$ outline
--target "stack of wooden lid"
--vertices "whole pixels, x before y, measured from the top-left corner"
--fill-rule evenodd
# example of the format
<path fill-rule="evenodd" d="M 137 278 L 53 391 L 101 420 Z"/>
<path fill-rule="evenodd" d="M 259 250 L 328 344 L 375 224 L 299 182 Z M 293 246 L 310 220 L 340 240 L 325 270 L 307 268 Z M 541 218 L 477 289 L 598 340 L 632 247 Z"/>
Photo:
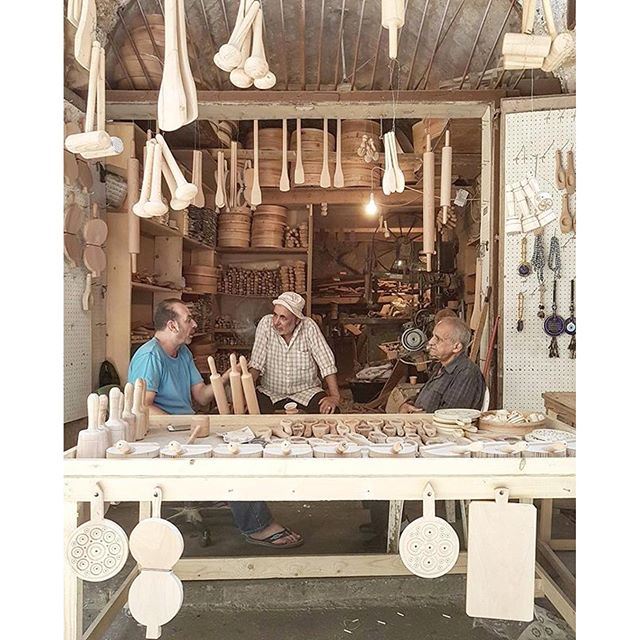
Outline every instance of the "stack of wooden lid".
<path fill-rule="evenodd" d="M 259 151 L 273 151 L 278 152 L 278 157 L 269 159 L 260 159 L 259 166 L 259 177 L 261 187 L 279 187 L 282 165 L 282 128 L 262 128 L 258 130 Z M 249 149 L 253 149 L 253 133 L 250 133 L 245 140 L 245 148 Z"/>
<path fill-rule="evenodd" d="M 251 247 L 282 247 L 284 242 L 284 234 L 287 223 L 287 208 L 282 206 L 274 205 L 261 205 L 256 208 L 253 219 L 251 234 Z"/>
<path fill-rule="evenodd" d="M 306 265 L 304 261 L 296 261 L 292 264 L 284 265 L 280 266 L 280 277 L 283 291 L 293 291 L 299 293 L 306 293 Z"/>
<path fill-rule="evenodd" d="M 323 129 L 306 127 L 301 129 L 301 146 L 305 180 L 303 186 L 320 186 L 320 176 L 322 171 L 323 153 Z M 335 151 L 335 136 L 329 132 L 328 137 L 328 149 L 329 153 Z M 293 131 L 290 140 L 289 148 L 295 150 L 296 148 L 296 131 Z M 329 167 L 330 175 L 333 176 L 335 167 L 335 163 L 330 157 L 329 162 Z M 290 180 L 291 184 L 294 185 L 294 163 L 291 163 Z"/>
<path fill-rule="evenodd" d="M 218 271 L 215 267 L 206 265 L 189 265 L 183 267 L 183 275 L 185 279 L 186 286 L 195 292 L 202 293 L 217 293 Z"/>
<path fill-rule="evenodd" d="M 382 144 L 380 139 L 381 131 L 379 122 L 371 120 L 343 120 L 341 124 L 342 166 L 343 170 L 345 187 L 360 186 L 380 186 L 382 172 L 373 169 L 381 166 L 384 155 Z M 363 141 L 365 135 L 373 140 L 376 149 L 381 154 L 378 161 L 368 163 L 361 157 L 356 154 Z"/>
<path fill-rule="evenodd" d="M 161 85 L 164 53 L 164 17 L 160 14 L 150 14 L 146 16 L 147 27 L 142 16 L 135 17 L 128 21 L 129 36 L 122 43 L 119 50 L 119 63 L 114 66 L 112 71 L 111 86 L 115 89 L 158 89 Z M 199 73 L 199 67 L 195 62 L 197 52 L 191 40 L 187 37 L 187 49 L 189 53 L 189 62 L 197 89 L 208 89 Z"/>
<path fill-rule="evenodd" d="M 222 247 L 250 247 L 251 214 L 250 210 L 244 209 L 238 209 L 231 212 L 223 212 L 219 214 L 218 223 L 218 229 L 217 246 Z"/>

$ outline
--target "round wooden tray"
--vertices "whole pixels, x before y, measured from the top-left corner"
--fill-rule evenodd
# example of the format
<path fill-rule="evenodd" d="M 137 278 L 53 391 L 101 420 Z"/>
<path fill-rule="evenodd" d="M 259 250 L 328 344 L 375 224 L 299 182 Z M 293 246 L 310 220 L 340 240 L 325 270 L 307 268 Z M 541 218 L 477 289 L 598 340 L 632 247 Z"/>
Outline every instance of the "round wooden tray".
<path fill-rule="evenodd" d="M 493 410 L 482 413 L 478 421 L 478 428 L 482 431 L 487 431 L 504 435 L 509 435 L 524 436 L 532 431 L 541 427 L 546 424 L 546 420 L 529 423 L 512 424 L 510 423 L 499 423 L 486 420 L 483 416 L 490 415 L 495 415 L 496 411 Z M 520 412 L 525 416 L 529 416 L 532 412 L 524 412 Z"/>

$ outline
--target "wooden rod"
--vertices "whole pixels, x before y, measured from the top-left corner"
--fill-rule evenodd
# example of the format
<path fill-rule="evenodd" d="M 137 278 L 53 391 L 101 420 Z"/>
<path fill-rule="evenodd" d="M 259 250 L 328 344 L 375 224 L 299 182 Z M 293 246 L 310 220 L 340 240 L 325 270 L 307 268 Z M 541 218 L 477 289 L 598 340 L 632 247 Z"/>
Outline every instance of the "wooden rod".
<path fill-rule="evenodd" d="M 375 79 L 375 75 L 381 47 L 381 42 L 383 29 L 382 24 L 380 24 L 378 37 L 375 56 L 370 81 L 369 90 L 372 90 L 374 85 Z"/>
<path fill-rule="evenodd" d="M 410 89 L 414 68 L 416 58 L 422 34 L 426 16 L 427 10 L 429 4 L 429 0 L 425 0 L 424 6 L 423 10 L 419 29 L 413 54 L 409 73 L 406 86 L 406 90 Z"/>
<path fill-rule="evenodd" d="M 318 53 L 317 76 L 317 81 L 316 90 L 320 90 L 321 80 L 322 47 L 323 41 L 324 20 L 325 0 L 322 0 L 321 8 L 320 23 L 318 46 Z"/>
<path fill-rule="evenodd" d="M 354 90 L 356 78 L 357 70 L 357 62 L 359 51 L 360 42 L 363 22 L 364 12 L 366 0 L 362 0 L 358 32 L 353 62 L 352 75 L 351 90 Z"/>
<path fill-rule="evenodd" d="M 493 0 L 488 0 L 482 19 L 475 38 L 473 46 L 471 51 L 464 71 L 462 75 L 461 81 L 458 89 L 461 90 L 465 82 L 474 55 L 479 41 L 480 36 L 487 18 L 490 8 L 492 4 Z"/>
<path fill-rule="evenodd" d="M 486 59 L 486 61 L 482 71 L 475 85 L 474 90 L 478 90 L 486 72 L 491 59 L 508 21 L 511 13 L 516 3 L 516 0 L 512 0 L 509 8 L 506 13 L 501 27 L 496 36 L 495 40 L 491 49 Z"/>
<path fill-rule="evenodd" d="M 343 32 L 345 7 L 346 0 L 342 0 L 341 16 L 340 20 L 340 24 L 338 34 L 338 44 L 336 52 L 336 59 L 334 79 L 334 88 L 337 88 L 338 84 L 339 65 L 340 61 L 341 53 L 341 44 Z"/>
<path fill-rule="evenodd" d="M 226 7 L 225 0 L 219 0 L 219 4 L 220 4 L 223 15 L 226 30 L 227 36 L 227 41 L 229 40 L 231 33 L 229 26 L 229 22 L 228 20 Z"/>

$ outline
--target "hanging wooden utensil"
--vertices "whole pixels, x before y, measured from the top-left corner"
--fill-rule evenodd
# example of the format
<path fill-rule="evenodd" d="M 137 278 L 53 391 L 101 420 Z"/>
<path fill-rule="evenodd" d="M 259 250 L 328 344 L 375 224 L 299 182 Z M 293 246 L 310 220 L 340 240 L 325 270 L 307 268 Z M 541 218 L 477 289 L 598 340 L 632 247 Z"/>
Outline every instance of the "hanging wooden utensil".
<path fill-rule="evenodd" d="M 230 363 L 231 369 L 229 379 L 232 395 L 232 399 L 234 414 L 239 415 L 243 415 L 245 412 L 245 408 L 244 397 L 241 379 L 241 374 L 238 367 L 236 354 L 232 353 L 230 356 Z"/>
<path fill-rule="evenodd" d="M 66 16 L 67 20 L 73 24 L 77 28 L 79 20 L 79 10 L 78 12 L 79 3 L 75 0 L 67 0 Z"/>
<path fill-rule="evenodd" d="M 137 257 L 140 252 L 140 228 L 139 217 L 132 212 L 136 202 L 135 199 L 139 191 L 139 162 L 135 155 L 134 149 L 132 147 L 132 156 L 128 159 L 127 172 L 127 200 L 128 222 L 128 249 L 130 256 L 130 261 L 131 273 L 137 273 Z"/>
<path fill-rule="evenodd" d="M 566 171 L 565 176 L 566 190 L 567 194 L 571 194 L 575 193 L 576 187 L 576 177 L 574 159 L 574 155 L 573 150 L 568 150 L 566 158 Z"/>
<path fill-rule="evenodd" d="M 239 359 L 241 370 L 242 368 L 241 382 L 246 403 L 249 414 L 254 415 L 260 415 L 260 410 L 255 388 L 253 377 L 249 371 L 247 361 L 245 356 L 241 355 Z"/>
<path fill-rule="evenodd" d="M 254 1 L 249 6 L 240 22 L 236 21 L 236 25 L 227 43 L 222 45 L 219 50 L 214 56 L 214 63 L 221 69 L 225 71 L 230 72 L 241 64 L 242 60 L 242 44 L 252 27 L 255 18 L 260 8 L 260 2 Z"/>
<path fill-rule="evenodd" d="M 438 577 L 447 573 L 454 567 L 459 555 L 459 539 L 453 527 L 445 520 L 435 516 L 435 494 L 432 485 L 428 482 L 423 493 L 423 515 L 410 523 L 402 532 L 399 543 L 399 554 L 407 569 L 416 575 L 429 579 Z"/>
<path fill-rule="evenodd" d="M 557 189 L 561 191 L 566 189 L 566 174 L 562 164 L 562 151 L 557 148 L 555 156 L 556 164 L 555 177 L 555 181 Z"/>
<path fill-rule="evenodd" d="M 288 172 L 288 163 L 287 154 L 288 150 L 287 139 L 288 135 L 287 124 L 287 120 L 283 118 L 282 123 L 282 165 L 280 181 L 280 186 L 279 184 L 280 191 L 286 192 L 290 190 L 290 186 Z"/>
<path fill-rule="evenodd" d="M 336 122 L 336 162 L 333 180 L 333 187 L 340 188 L 344 187 L 344 177 L 341 159 L 341 149 L 342 145 L 341 140 L 341 119 L 338 118 Z"/>
<path fill-rule="evenodd" d="M 218 209 L 222 209 L 225 203 L 224 188 L 224 152 L 218 150 L 217 155 L 217 180 L 215 200 L 215 204 Z"/>
<path fill-rule="evenodd" d="M 431 145 L 431 136 L 427 133 L 425 151 L 423 154 L 423 253 L 426 254 L 426 264 L 428 273 L 432 271 L 432 257 L 435 252 L 435 155 L 432 150 Z"/>
<path fill-rule="evenodd" d="M 184 0 L 178 0 L 177 7 L 177 19 L 178 49 L 181 77 L 186 100 L 186 120 L 185 125 L 197 119 L 198 115 L 198 101 L 195 83 L 193 77 L 190 66 L 187 41 L 186 22 L 186 18 Z"/>
<path fill-rule="evenodd" d="M 482 259 L 478 256 L 476 259 L 475 281 L 474 304 L 472 314 L 469 320 L 469 326 L 473 331 L 477 330 L 480 318 L 481 310 L 481 302 L 482 298 L 481 294 L 482 284 Z"/>
<path fill-rule="evenodd" d="M 262 197 L 259 180 L 259 161 L 258 120 L 253 120 L 253 142 L 254 146 L 253 161 L 253 181 L 250 196 L 250 202 L 251 206 L 256 206 L 262 204 Z"/>
<path fill-rule="evenodd" d="M 296 121 L 296 162 L 294 176 L 294 184 L 303 184 L 305 179 L 302 157 L 301 128 L 301 119 L 297 118 Z"/>
<path fill-rule="evenodd" d="M 398 30 L 404 25 L 405 17 L 405 5 L 403 0 L 382 0 L 381 5 L 381 16 L 382 26 L 389 30 L 389 59 L 397 59 L 398 35 Z"/>
<path fill-rule="evenodd" d="M 237 141 L 232 141 L 230 146 L 231 150 L 230 169 L 230 182 L 229 203 L 231 208 L 234 209 L 238 206 L 237 193 L 238 186 L 237 163 Z"/>
<path fill-rule="evenodd" d="M 177 185 L 175 196 L 180 200 L 191 202 L 197 193 L 197 188 L 194 184 L 187 182 L 179 168 L 177 163 L 166 142 L 161 134 L 157 134 L 155 140 L 161 145 L 162 149 L 163 155 L 176 181 Z"/>
<path fill-rule="evenodd" d="M 557 281 L 554 277 L 553 287 L 552 308 L 552 313 L 545 318 L 543 326 L 545 333 L 552 338 L 549 350 L 549 357 L 552 358 L 559 357 L 557 341 L 557 337 L 564 333 L 565 327 L 565 322 L 563 318 L 557 314 Z"/>
<path fill-rule="evenodd" d="M 83 259 L 86 268 L 92 273 L 93 277 L 97 277 L 103 272 L 106 267 L 106 256 L 102 248 L 102 246 L 106 240 L 108 232 L 108 228 L 105 222 L 98 217 L 98 205 L 94 202 L 92 210 L 93 217 L 86 222 L 83 231 L 83 235 L 86 245 L 84 250 Z"/>
<path fill-rule="evenodd" d="M 239 88 L 249 88 L 253 83 L 253 79 L 248 75 L 244 69 L 244 64 L 251 54 L 252 38 L 252 32 L 250 29 L 247 33 L 241 46 L 241 60 L 237 67 L 230 72 L 229 78 L 232 84 Z M 237 24 L 239 24 L 244 16 L 244 10 L 245 0 L 241 0 L 237 18 Z"/>
<path fill-rule="evenodd" d="M 568 196 L 565 192 L 562 196 L 562 205 L 560 218 L 560 222 L 559 226 L 562 233 L 570 233 L 573 229 L 573 219 L 570 213 L 569 208 Z"/>
<path fill-rule="evenodd" d="M 104 581 L 117 575 L 125 565 L 128 555 L 128 545 L 126 533 L 116 522 L 104 519 L 104 495 L 100 484 L 96 483 L 95 489 L 91 497 L 91 511 L 90 520 L 77 527 L 68 540 L 66 548 L 66 559 L 72 570 L 80 579 L 92 582 Z"/>
<path fill-rule="evenodd" d="M 90 69 L 92 43 L 95 37 L 97 14 L 95 0 L 82 0 L 82 4 L 76 32 L 74 40 L 74 55 L 79 64 L 86 69 Z"/>
<path fill-rule="evenodd" d="M 71 263 L 73 267 L 79 266 L 82 262 L 82 257 L 83 253 L 81 243 L 78 234 L 81 228 L 84 217 L 84 211 L 73 201 L 67 208 L 65 212 L 64 227 L 64 257 Z"/>
<path fill-rule="evenodd" d="M 323 160 L 322 169 L 320 177 L 320 186 L 323 188 L 328 188 L 331 186 L 331 182 L 329 169 L 328 146 L 328 118 L 323 118 Z"/>
<path fill-rule="evenodd" d="M 153 167 L 154 153 L 154 149 L 157 144 L 154 140 L 147 140 L 145 147 L 144 167 L 142 185 L 140 189 L 140 195 L 138 201 L 133 205 L 132 210 L 135 215 L 139 217 L 150 217 L 145 212 L 145 205 L 149 200 L 151 192 L 151 186 Z"/>
<path fill-rule="evenodd" d="M 529 621 L 533 619 L 535 571 L 536 529 L 536 508 L 530 504 L 508 503 L 509 489 L 498 487 L 495 491 L 495 501 L 472 501 L 469 507 L 468 524 L 468 541 L 466 599 L 466 612 L 468 616 L 496 619 Z"/>
<path fill-rule="evenodd" d="M 244 69 L 247 75 L 254 80 L 264 77 L 269 71 L 269 66 L 266 60 L 265 55 L 262 32 L 263 20 L 263 10 L 259 9 L 253 22 L 252 29 L 252 47 L 251 54 L 244 63 Z"/>
<path fill-rule="evenodd" d="M 163 159 L 162 148 L 157 144 L 154 145 L 151 185 L 149 200 L 144 204 L 144 212 L 146 217 L 161 216 L 168 212 L 168 207 L 162 197 L 162 167 Z"/>
<path fill-rule="evenodd" d="M 140 567 L 140 573 L 134 580 L 129 590 L 128 603 L 131 614 L 137 622 L 146 626 L 146 639 L 158 639 L 161 634 L 161 626 L 173 619 L 180 609 L 183 601 L 183 588 L 182 583 L 172 570 L 184 551 L 184 540 L 177 527 L 161 517 L 162 489 L 156 486 L 153 493 L 152 508 L 152 517 L 144 519 L 132 530 L 129 543 L 132 555 Z"/>
<path fill-rule="evenodd" d="M 452 165 L 452 149 L 450 145 L 450 133 L 448 128 L 445 133 L 445 143 L 442 150 L 441 161 L 441 175 L 440 198 L 440 205 L 442 208 L 443 225 L 446 225 L 448 220 L 448 214 L 451 202 L 451 187 Z"/>
<path fill-rule="evenodd" d="M 391 131 L 390 133 L 391 149 L 390 147 L 392 163 L 395 176 L 396 186 L 396 192 L 401 193 L 405 190 L 405 180 L 404 175 L 399 165 L 397 150 L 397 142 L 395 132 Z"/>
<path fill-rule="evenodd" d="M 75 155 L 65 149 L 64 152 L 64 173 L 65 183 L 72 185 L 77 181 L 78 177 L 78 166 L 77 161 Z"/>
<path fill-rule="evenodd" d="M 170 208 L 175 211 L 181 211 L 185 209 L 189 206 L 189 201 L 185 201 L 181 200 L 176 197 L 177 184 L 170 169 L 163 155 L 161 166 L 162 177 L 163 177 L 170 193 Z"/>
<path fill-rule="evenodd" d="M 382 182 L 382 190 L 385 195 L 389 195 L 395 191 L 395 173 L 393 169 L 391 157 L 390 146 L 389 131 L 384 136 L 383 142 L 384 146 L 385 162 L 385 167 Z"/>
<path fill-rule="evenodd" d="M 547 30 L 552 40 L 549 52 L 541 66 L 542 70 L 548 72 L 554 71 L 575 54 L 575 43 L 573 35 L 566 31 L 558 34 L 555 25 L 550 0 L 542 0 L 543 9 Z"/>
<path fill-rule="evenodd" d="M 205 207 L 205 200 L 202 182 L 202 151 L 198 150 L 194 150 L 193 155 L 193 170 L 192 179 L 198 190 L 198 191 L 192 202 L 193 205 L 197 207 Z"/>

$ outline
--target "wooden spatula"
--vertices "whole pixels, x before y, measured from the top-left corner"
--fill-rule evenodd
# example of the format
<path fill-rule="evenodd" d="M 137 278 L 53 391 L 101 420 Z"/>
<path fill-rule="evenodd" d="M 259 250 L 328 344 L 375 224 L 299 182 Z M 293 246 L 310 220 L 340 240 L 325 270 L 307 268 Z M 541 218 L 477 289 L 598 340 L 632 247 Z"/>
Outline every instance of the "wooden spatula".
<path fill-rule="evenodd" d="M 287 156 L 288 148 L 287 139 L 288 135 L 287 124 L 287 120 L 283 118 L 282 123 L 282 165 L 280 181 L 280 186 L 279 184 L 280 191 L 286 192 L 290 190 L 290 186 L 288 172 L 288 165 Z"/>
<path fill-rule="evenodd" d="M 258 125 L 258 120 L 254 120 L 253 123 L 254 151 L 253 174 L 253 183 L 251 188 L 250 201 L 251 206 L 259 206 L 262 202 L 262 197 L 259 180 L 259 158 Z"/>
<path fill-rule="evenodd" d="M 328 118 L 324 118 L 323 123 L 323 162 L 320 180 L 320 186 L 323 188 L 328 188 L 331 186 L 331 182 L 329 169 L 328 148 Z"/>
<path fill-rule="evenodd" d="M 77 61 L 86 69 L 90 68 L 92 41 L 94 40 L 96 27 L 96 17 L 97 19 L 95 0 L 82 0 L 82 5 L 76 33 L 74 41 L 74 55 Z"/>
<path fill-rule="evenodd" d="M 296 121 L 296 162 L 294 176 L 294 184 L 303 184 L 305 179 L 304 175 L 304 171 L 302 157 L 301 134 L 301 119 L 297 118 Z"/>
<path fill-rule="evenodd" d="M 341 119 L 337 119 L 336 140 L 336 162 L 333 179 L 333 187 L 340 188 L 344 187 L 344 178 L 341 161 Z"/>
<path fill-rule="evenodd" d="M 202 183 L 202 151 L 194 150 L 193 153 L 193 172 L 192 177 L 193 183 L 198 187 L 198 192 L 191 203 L 197 207 L 204 207 L 205 201 Z"/>

